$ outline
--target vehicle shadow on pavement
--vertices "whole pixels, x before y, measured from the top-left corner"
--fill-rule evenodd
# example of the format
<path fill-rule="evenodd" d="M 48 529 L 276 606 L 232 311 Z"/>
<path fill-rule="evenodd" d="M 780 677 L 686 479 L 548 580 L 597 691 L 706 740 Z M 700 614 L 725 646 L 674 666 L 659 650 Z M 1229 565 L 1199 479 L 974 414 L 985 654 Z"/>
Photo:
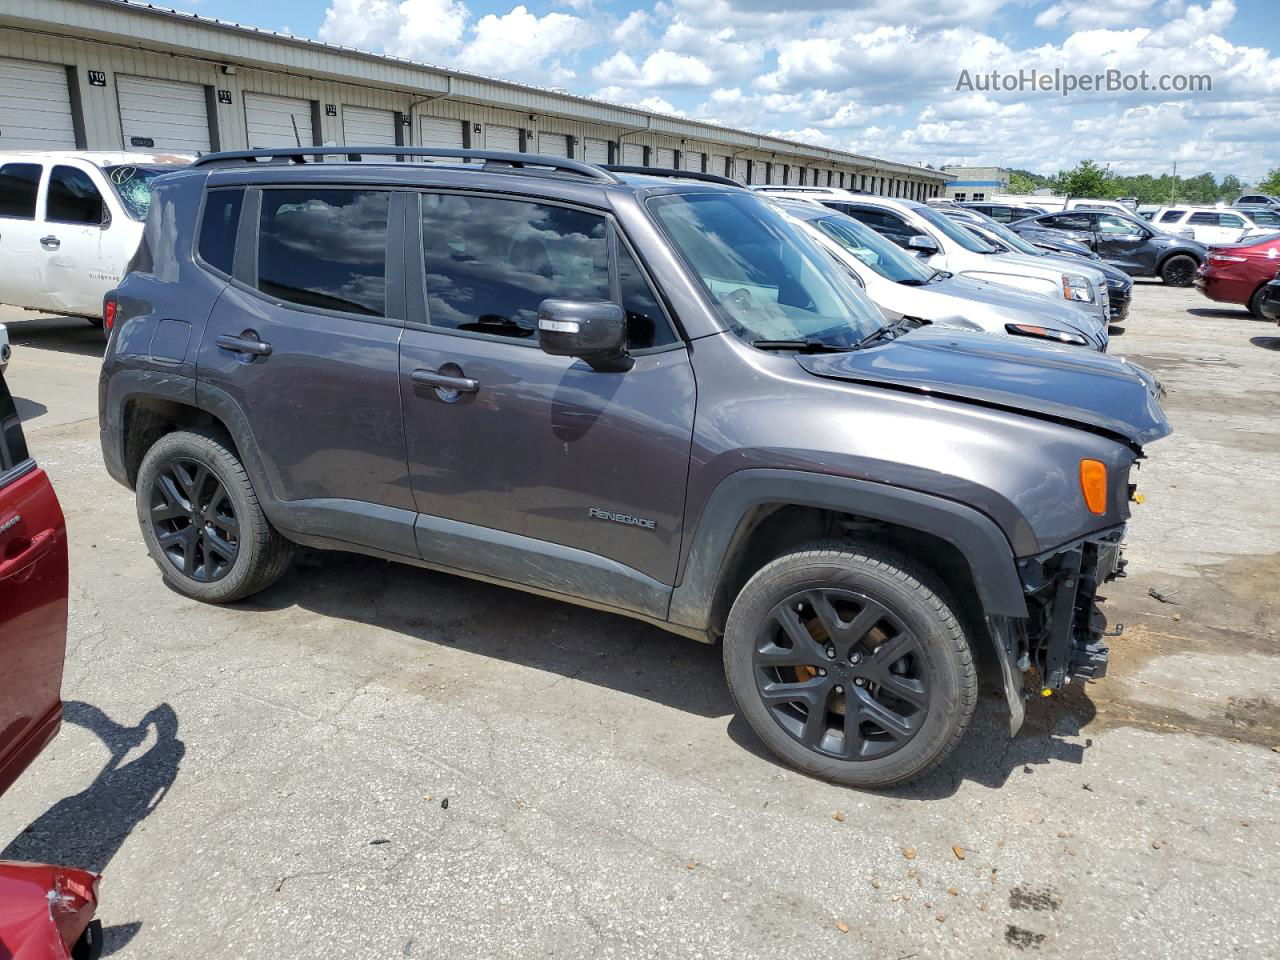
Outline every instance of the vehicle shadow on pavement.
<path fill-rule="evenodd" d="M 705 718 L 726 718 L 728 736 L 741 748 L 775 765 L 784 766 L 760 741 L 737 710 L 724 679 L 720 646 L 689 640 L 635 620 L 476 581 L 350 554 L 307 551 L 290 575 L 273 588 L 239 605 L 246 609 L 283 609 L 294 605 L 323 616 L 372 624 L 417 640 L 556 674 L 620 692 Z M 970 729 L 951 757 L 928 776 L 896 790 L 876 792 L 920 801 L 950 797 L 966 779 L 995 789 L 1015 774 L 1054 762 L 1082 763 L 1085 747 L 1063 739 L 1077 736 L 1097 712 L 1082 689 L 1045 701 L 1029 701 L 1025 725 L 1014 739 L 1008 736 L 1008 713 L 994 660 L 979 653 L 981 695 Z"/>
<path fill-rule="evenodd" d="M 1280 350 L 1280 337 L 1255 337 L 1250 339 L 1250 343 L 1255 346 L 1270 350 Z"/>
<path fill-rule="evenodd" d="M 178 717 L 168 702 L 151 709 L 135 726 L 119 725 L 96 706 L 75 700 L 64 704 L 64 720 L 95 733 L 110 752 L 110 758 L 85 791 L 60 800 L 18 834 L 0 853 L 0 859 L 25 860 L 75 866 L 97 872 L 103 872 L 133 830 L 156 808 L 176 779 L 186 747 L 177 736 Z M 104 956 L 117 951 L 134 937 L 142 924 L 134 922 L 104 928 Z M 154 741 L 139 755 L 124 762 L 134 751 L 151 741 L 154 730 Z"/>
<path fill-rule="evenodd" d="M 102 330 L 79 317 L 51 316 L 37 316 L 32 319 L 6 323 L 9 336 L 16 353 L 20 349 L 32 349 L 49 350 L 81 356 L 101 358 L 105 354 L 106 340 Z"/>

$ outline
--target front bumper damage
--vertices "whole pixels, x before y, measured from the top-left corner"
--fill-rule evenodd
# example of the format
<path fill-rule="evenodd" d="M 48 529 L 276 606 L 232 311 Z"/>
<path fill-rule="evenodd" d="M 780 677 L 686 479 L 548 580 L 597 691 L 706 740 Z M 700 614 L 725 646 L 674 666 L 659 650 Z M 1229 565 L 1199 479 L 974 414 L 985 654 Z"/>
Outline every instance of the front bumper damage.
<path fill-rule="evenodd" d="M 1106 675 L 1110 649 L 1105 640 L 1120 635 L 1123 625 L 1108 633 L 1106 619 L 1098 605 L 1103 598 L 1097 592 L 1102 585 L 1125 574 L 1121 546 L 1123 526 L 1018 562 L 1029 614 L 1027 618 L 995 620 L 991 625 L 999 651 L 1011 716 L 1011 735 L 1021 727 L 1025 712 L 1023 700 L 1034 693 L 1047 697 L 1074 681 L 1097 680 Z"/>

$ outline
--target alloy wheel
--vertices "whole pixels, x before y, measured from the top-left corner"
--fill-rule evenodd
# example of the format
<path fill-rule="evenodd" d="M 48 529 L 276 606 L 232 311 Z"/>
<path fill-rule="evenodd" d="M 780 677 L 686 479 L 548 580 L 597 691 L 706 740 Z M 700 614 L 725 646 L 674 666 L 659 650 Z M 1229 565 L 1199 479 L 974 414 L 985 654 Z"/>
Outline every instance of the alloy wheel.
<path fill-rule="evenodd" d="M 239 551 L 239 525 L 231 498 L 221 480 L 204 463 L 191 459 L 176 459 L 169 462 L 157 473 L 151 489 L 149 516 L 156 542 L 165 556 L 178 572 L 195 581 L 206 583 L 218 581 L 232 569 Z"/>
<path fill-rule="evenodd" d="M 843 760 L 869 760 L 889 755 L 904 746 L 923 726 L 930 704 L 930 670 L 921 641 L 893 611 L 869 597 L 849 590 L 832 588 L 801 591 L 774 607 L 763 624 L 752 656 L 758 695 L 772 717 L 787 733 L 809 749 Z"/>

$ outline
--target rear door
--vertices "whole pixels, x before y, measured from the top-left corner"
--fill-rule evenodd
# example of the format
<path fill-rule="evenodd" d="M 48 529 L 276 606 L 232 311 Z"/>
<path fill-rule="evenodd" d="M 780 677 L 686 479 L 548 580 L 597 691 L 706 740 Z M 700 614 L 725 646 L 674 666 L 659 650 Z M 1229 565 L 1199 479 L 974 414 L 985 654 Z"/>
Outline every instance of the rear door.
<path fill-rule="evenodd" d="M 61 510 L 47 475 L 30 459 L 14 402 L 0 373 L 0 679 L 0 794 L 6 790 L 56 732 L 61 714 L 60 692 L 66 641 L 68 600 L 68 560 L 66 528 Z"/>
<path fill-rule="evenodd" d="M 0 258 L 5 266 L 0 278 L 0 302 L 21 307 L 39 307 L 43 305 L 44 290 L 41 275 L 45 254 L 39 242 L 41 234 L 37 218 L 38 200 L 44 167 L 40 162 L 17 161 L 0 164 Z"/>

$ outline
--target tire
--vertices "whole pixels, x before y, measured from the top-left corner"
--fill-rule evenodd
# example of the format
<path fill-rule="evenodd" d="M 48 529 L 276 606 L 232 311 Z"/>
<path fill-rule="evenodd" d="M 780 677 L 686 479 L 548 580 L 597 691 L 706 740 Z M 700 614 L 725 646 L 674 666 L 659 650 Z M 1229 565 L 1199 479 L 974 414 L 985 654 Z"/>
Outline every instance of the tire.
<path fill-rule="evenodd" d="M 727 682 L 735 701 L 751 728 L 778 757 L 798 770 L 835 783 L 864 788 L 884 788 L 916 778 L 942 761 L 957 745 L 971 721 L 977 700 L 977 679 L 972 650 L 953 601 L 933 576 L 901 555 L 873 545 L 837 540 L 810 544 L 775 559 L 752 576 L 734 602 L 726 626 L 723 653 Z M 810 703 L 826 704 L 821 722 L 810 724 Z"/>
<path fill-rule="evenodd" d="M 226 603 L 255 594 L 277 581 L 288 568 L 294 546 L 274 529 L 265 516 L 243 465 L 221 440 L 204 433 L 183 431 L 166 434 L 149 449 L 141 464 L 136 483 L 136 508 L 145 544 L 167 582 L 182 595 L 208 603 Z"/>
<path fill-rule="evenodd" d="M 1254 317 L 1261 320 L 1265 320 L 1269 319 L 1262 314 L 1262 301 L 1266 291 L 1266 286 L 1265 284 L 1257 289 L 1251 296 L 1247 304 L 1247 308 Z"/>
<path fill-rule="evenodd" d="M 1176 254 L 1166 259 L 1160 266 L 1160 275 L 1163 282 L 1172 286 L 1182 287 L 1191 286 L 1194 282 L 1196 269 L 1199 265 L 1198 261 L 1192 256 L 1184 254 Z"/>

